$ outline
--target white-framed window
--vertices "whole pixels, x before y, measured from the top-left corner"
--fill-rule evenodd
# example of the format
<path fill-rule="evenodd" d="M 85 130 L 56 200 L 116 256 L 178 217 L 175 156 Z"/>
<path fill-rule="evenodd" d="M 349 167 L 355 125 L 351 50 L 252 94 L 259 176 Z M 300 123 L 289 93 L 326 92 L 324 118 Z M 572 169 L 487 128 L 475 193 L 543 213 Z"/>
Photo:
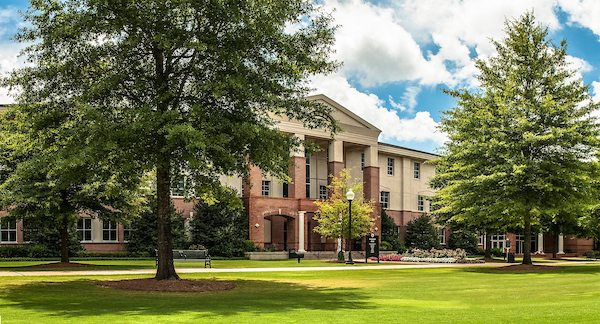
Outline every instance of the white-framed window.
<path fill-rule="evenodd" d="M 504 247 L 505 240 L 505 236 L 504 234 L 502 235 L 492 235 L 491 238 L 491 248 L 498 248 L 503 249 Z"/>
<path fill-rule="evenodd" d="M 321 185 L 319 189 L 319 199 L 326 200 L 327 198 L 327 187 L 323 185 Z"/>
<path fill-rule="evenodd" d="M 392 158 L 388 158 L 387 161 L 387 174 L 393 176 L 394 172 L 394 159 Z"/>
<path fill-rule="evenodd" d="M 118 224 L 115 222 L 107 221 L 103 221 L 103 241 L 117 241 L 117 234 Z"/>
<path fill-rule="evenodd" d="M 478 241 L 478 245 L 484 245 L 484 237 L 483 233 L 479 232 L 477 233 Z"/>
<path fill-rule="evenodd" d="M 439 232 L 440 244 L 445 245 L 446 243 L 446 237 L 445 228 L 439 228 Z"/>
<path fill-rule="evenodd" d="M 381 191 L 380 194 L 380 200 L 381 208 L 384 209 L 388 209 L 389 207 L 389 195 L 390 193 L 386 191 Z"/>
<path fill-rule="evenodd" d="M 423 196 L 418 196 L 418 211 L 425 211 L 425 201 Z"/>
<path fill-rule="evenodd" d="M 271 196 L 270 195 L 270 181 L 263 180 L 262 183 L 262 196 L 267 197 Z"/>
<path fill-rule="evenodd" d="M 0 242 L 3 243 L 16 243 L 17 241 L 17 229 L 16 222 L 13 222 L 3 221 L 1 222 L 0 223 Z"/>
<path fill-rule="evenodd" d="M 132 228 L 132 223 L 130 222 L 126 222 L 122 224 L 124 229 L 123 234 L 123 239 L 124 243 L 128 243 L 131 239 L 132 235 L 135 230 L 136 229 Z"/>
<path fill-rule="evenodd" d="M 182 179 L 176 185 L 171 187 L 171 196 L 176 197 L 183 197 L 185 194 L 185 181 L 186 180 Z"/>
<path fill-rule="evenodd" d="M 80 242 L 91 242 L 92 240 L 92 225 L 91 218 L 80 218 L 77 223 L 77 231 L 78 237 Z"/>
<path fill-rule="evenodd" d="M 365 154 L 363 153 L 361 153 L 361 171 L 365 170 L 364 169 L 365 163 Z"/>
<path fill-rule="evenodd" d="M 311 155 L 306 151 L 305 150 L 306 166 L 305 170 L 306 172 L 306 186 L 305 184 L 306 190 L 306 197 L 307 199 L 311 198 L 311 186 L 310 184 L 311 180 L 310 176 L 311 174 Z"/>
<path fill-rule="evenodd" d="M 414 179 L 419 179 L 420 177 L 420 163 L 416 162 L 414 164 Z"/>

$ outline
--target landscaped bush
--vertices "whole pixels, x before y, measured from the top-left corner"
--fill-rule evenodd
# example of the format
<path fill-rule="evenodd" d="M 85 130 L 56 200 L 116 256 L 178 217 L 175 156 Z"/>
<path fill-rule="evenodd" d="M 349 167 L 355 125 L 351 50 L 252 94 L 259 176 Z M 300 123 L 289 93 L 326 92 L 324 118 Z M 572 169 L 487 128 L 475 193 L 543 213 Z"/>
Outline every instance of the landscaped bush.
<path fill-rule="evenodd" d="M 406 236 L 406 246 L 411 249 L 415 249 L 428 250 L 432 248 L 436 248 L 440 246 L 440 241 L 438 236 L 438 232 L 431 222 L 431 218 L 424 214 L 418 218 L 407 223 Z"/>
<path fill-rule="evenodd" d="M 392 244 L 386 241 L 382 241 L 380 245 L 380 250 L 385 251 L 391 251 L 393 249 Z"/>
<path fill-rule="evenodd" d="M 245 243 L 245 251 L 247 252 L 251 252 L 255 251 L 255 245 L 254 241 L 250 240 L 246 240 Z"/>
<path fill-rule="evenodd" d="M 448 239 L 447 246 L 450 249 L 461 249 L 465 250 L 468 254 L 476 254 L 478 246 L 477 237 L 475 233 L 470 232 L 462 230 L 458 230 L 451 232 Z"/>
<path fill-rule="evenodd" d="M 387 255 L 379 255 L 379 260 L 382 261 L 402 261 L 400 260 L 404 257 L 401 255 L 389 255 L 385 254 Z M 376 260 L 375 257 L 374 259 Z"/>
<path fill-rule="evenodd" d="M 0 247 L 0 258 L 9 258 L 24 257 L 28 257 L 28 250 L 26 246 L 20 246 L 14 245 L 16 246 L 4 246 Z"/>

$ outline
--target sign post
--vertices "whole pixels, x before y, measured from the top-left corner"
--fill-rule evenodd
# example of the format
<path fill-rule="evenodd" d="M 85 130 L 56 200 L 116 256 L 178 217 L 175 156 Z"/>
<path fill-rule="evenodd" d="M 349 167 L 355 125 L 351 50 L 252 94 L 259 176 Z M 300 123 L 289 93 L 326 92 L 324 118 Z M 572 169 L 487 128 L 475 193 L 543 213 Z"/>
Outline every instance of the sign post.
<path fill-rule="evenodd" d="M 367 236 L 366 241 L 367 244 L 365 254 L 366 259 L 366 263 L 368 263 L 369 256 L 370 257 L 376 257 L 377 259 L 378 264 L 379 262 L 379 236 L 377 236 L 372 233 L 371 234 Z"/>

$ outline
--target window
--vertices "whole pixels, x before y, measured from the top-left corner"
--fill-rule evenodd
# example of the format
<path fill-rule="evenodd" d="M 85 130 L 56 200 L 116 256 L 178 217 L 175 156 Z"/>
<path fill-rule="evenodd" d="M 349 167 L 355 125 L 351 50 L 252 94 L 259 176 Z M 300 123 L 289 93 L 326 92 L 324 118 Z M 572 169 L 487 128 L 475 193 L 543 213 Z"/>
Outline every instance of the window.
<path fill-rule="evenodd" d="M 311 197 L 310 193 L 311 189 L 310 183 L 311 181 L 310 177 L 311 167 L 311 161 L 310 154 L 307 152 L 305 152 L 306 162 L 306 198 L 310 198 Z"/>
<path fill-rule="evenodd" d="M 363 153 L 361 153 L 361 171 L 363 171 L 365 164 L 365 154 Z"/>
<path fill-rule="evenodd" d="M 134 230 L 136 230 L 132 228 L 132 223 L 131 222 L 123 223 L 124 230 L 123 235 L 124 244 L 130 241 Z"/>
<path fill-rule="evenodd" d="M 283 196 L 284 198 L 288 198 L 289 196 L 289 184 L 286 182 L 284 182 L 282 186 L 283 188 Z"/>
<path fill-rule="evenodd" d="M 103 223 L 103 241 L 117 241 L 117 222 L 106 221 L 104 222 Z"/>
<path fill-rule="evenodd" d="M 445 228 L 439 228 L 439 232 L 440 244 L 446 245 L 446 241 Z"/>
<path fill-rule="evenodd" d="M 92 230 L 91 219 L 89 218 L 80 218 L 77 223 L 77 231 L 78 237 L 81 242 L 88 242 L 92 241 L 92 236 L 91 234 Z"/>
<path fill-rule="evenodd" d="M 480 232 L 477 233 L 478 239 L 478 245 L 484 245 L 484 235 Z"/>
<path fill-rule="evenodd" d="M 323 185 L 321 185 L 319 189 L 319 199 L 326 200 L 327 198 L 327 187 Z"/>
<path fill-rule="evenodd" d="M 174 185 L 171 189 L 171 196 L 179 197 L 183 197 L 185 194 L 185 182 L 183 179 L 179 181 L 175 187 Z"/>
<path fill-rule="evenodd" d="M 420 163 L 415 162 L 414 165 L 414 179 L 419 179 L 420 177 Z"/>
<path fill-rule="evenodd" d="M 16 243 L 17 241 L 17 235 L 16 222 L 1 221 L 0 226 L 0 242 L 5 243 Z"/>
<path fill-rule="evenodd" d="M 425 211 L 424 201 L 424 197 L 422 196 L 418 196 L 418 211 Z"/>
<path fill-rule="evenodd" d="M 503 249 L 504 247 L 505 239 L 505 235 L 492 235 L 491 238 L 491 246 L 492 248 L 496 248 Z"/>
<path fill-rule="evenodd" d="M 392 158 L 388 158 L 387 161 L 387 174 L 393 176 L 394 172 L 394 159 Z"/>
<path fill-rule="evenodd" d="M 263 180 L 262 183 L 262 196 L 267 197 L 271 196 L 270 195 L 270 181 L 267 181 Z"/>
<path fill-rule="evenodd" d="M 389 192 L 383 191 L 381 191 L 380 194 L 380 200 L 381 208 L 384 209 L 388 209 L 389 207 Z"/>

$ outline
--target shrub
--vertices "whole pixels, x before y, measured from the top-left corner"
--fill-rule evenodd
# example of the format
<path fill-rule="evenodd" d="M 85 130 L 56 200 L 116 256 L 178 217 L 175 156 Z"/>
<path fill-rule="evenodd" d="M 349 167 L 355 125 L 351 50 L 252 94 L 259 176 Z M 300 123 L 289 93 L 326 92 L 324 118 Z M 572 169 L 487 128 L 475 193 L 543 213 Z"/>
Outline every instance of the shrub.
<path fill-rule="evenodd" d="M 460 248 L 466 251 L 470 254 L 476 254 L 478 246 L 477 245 L 477 237 L 475 233 L 470 232 L 462 230 L 458 230 L 456 231 L 452 231 L 448 239 L 447 245 L 449 249 L 456 249 Z"/>
<path fill-rule="evenodd" d="M 27 246 L 27 257 L 32 258 L 40 258 L 51 257 L 56 256 L 55 252 L 51 250 L 45 246 L 43 245 L 33 244 Z"/>
<path fill-rule="evenodd" d="M 407 223 L 406 238 L 406 244 L 408 248 L 415 249 L 428 250 L 434 248 L 438 248 L 440 244 L 438 236 L 438 232 L 431 222 L 430 217 L 424 214 L 423 215 Z"/>
<path fill-rule="evenodd" d="M 27 257 L 28 255 L 28 251 L 26 246 L 18 245 L 11 245 L 9 246 L 1 246 L 0 249 L 0 258 L 10 258 L 23 257 Z"/>
<path fill-rule="evenodd" d="M 406 250 L 399 236 L 398 227 L 393 218 L 389 217 L 386 212 L 382 208 L 381 215 L 381 241 L 388 242 L 391 246 L 390 250 L 398 250 L 396 251 Z"/>
<path fill-rule="evenodd" d="M 246 240 L 245 243 L 245 251 L 247 252 L 251 252 L 255 251 L 255 245 L 254 241 L 250 240 Z"/>
<path fill-rule="evenodd" d="M 506 253 L 502 250 L 504 249 L 496 248 L 492 248 L 491 251 L 492 256 L 499 257 L 503 257 L 505 254 Z"/>
<path fill-rule="evenodd" d="M 389 251 L 393 249 L 392 244 L 386 241 L 382 241 L 380 245 L 380 249 L 383 251 Z"/>

